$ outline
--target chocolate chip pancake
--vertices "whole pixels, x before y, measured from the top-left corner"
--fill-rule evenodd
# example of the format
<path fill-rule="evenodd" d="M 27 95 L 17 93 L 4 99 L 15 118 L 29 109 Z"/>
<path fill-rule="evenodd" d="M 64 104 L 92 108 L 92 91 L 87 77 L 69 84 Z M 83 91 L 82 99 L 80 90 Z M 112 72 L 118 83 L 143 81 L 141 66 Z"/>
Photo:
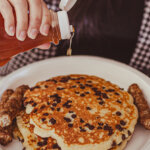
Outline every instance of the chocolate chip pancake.
<path fill-rule="evenodd" d="M 36 84 L 36 86 L 27 91 L 24 96 L 24 104 L 26 107 L 26 111 L 30 116 L 30 123 L 35 126 L 34 133 L 44 138 L 51 137 L 57 140 L 58 145 L 60 146 L 62 150 L 97 150 L 101 149 L 106 150 L 111 149 L 115 149 L 117 145 L 121 145 L 121 143 L 126 143 L 130 138 L 133 133 L 135 126 L 137 122 L 138 114 L 137 109 L 133 103 L 133 99 L 129 93 L 120 88 L 116 85 L 112 83 L 101 78 L 95 76 L 81 75 L 70 75 L 66 76 L 61 76 L 55 77 L 46 81 L 40 82 Z"/>
<path fill-rule="evenodd" d="M 23 110 L 17 118 L 17 125 L 19 129 L 20 133 L 21 131 L 22 136 L 19 135 L 18 138 L 21 139 L 22 139 L 21 142 L 22 142 L 25 149 L 28 150 L 61 150 L 57 143 L 56 144 L 56 140 L 53 139 L 49 137 L 50 138 L 42 138 L 34 134 L 33 131 L 34 126 L 29 124 L 29 115 L 27 115 Z M 23 139 L 22 138 L 23 135 Z"/>

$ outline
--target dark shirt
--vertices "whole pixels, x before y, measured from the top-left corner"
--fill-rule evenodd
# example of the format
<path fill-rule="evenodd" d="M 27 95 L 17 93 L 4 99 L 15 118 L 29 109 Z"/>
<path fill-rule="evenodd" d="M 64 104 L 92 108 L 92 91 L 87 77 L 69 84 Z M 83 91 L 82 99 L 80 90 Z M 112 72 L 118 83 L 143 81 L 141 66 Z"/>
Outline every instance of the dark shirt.
<path fill-rule="evenodd" d="M 73 41 L 73 54 L 76 55 L 93 55 L 114 59 L 125 63 L 129 63 L 130 59 L 131 58 L 135 48 L 142 19 L 142 16 L 144 8 L 144 0 L 99 0 L 99 4 L 97 1 L 93 1 L 93 3 L 98 3 L 99 7 L 93 6 L 95 9 L 90 6 L 88 10 L 84 17 L 80 11 L 80 13 L 71 23 L 76 26 L 75 27 L 77 34 Z M 88 19 L 88 23 L 84 23 L 83 28 L 80 28 L 80 22 L 86 22 L 85 20 L 86 15 L 90 17 L 90 12 L 92 17 L 97 16 L 96 18 L 95 18 L 98 23 L 98 30 L 95 31 L 95 30 L 94 27 L 90 28 L 90 23 L 91 25 L 93 20 Z M 60 49 L 58 55 L 65 55 L 67 51 L 61 50 Z M 86 33 L 83 34 L 82 31 L 87 25 L 89 28 L 86 29 Z M 95 36 L 89 34 L 93 31 L 94 32 L 95 32 Z M 91 8 L 90 7 L 94 10 L 93 11 L 89 9 Z M 78 11 L 77 9 L 76 12 Z"/>

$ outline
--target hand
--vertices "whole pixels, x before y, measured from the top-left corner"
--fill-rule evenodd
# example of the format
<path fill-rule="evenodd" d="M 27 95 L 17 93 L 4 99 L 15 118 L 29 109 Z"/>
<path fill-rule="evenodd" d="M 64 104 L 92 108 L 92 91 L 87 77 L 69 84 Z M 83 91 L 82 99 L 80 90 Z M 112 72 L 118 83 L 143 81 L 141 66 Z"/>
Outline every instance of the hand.
<path fill-rule="evenodd" d="M 17 39 L 21 41 L 23 41 L 25 40 L 27 36 L 32 39 L 35 39 L 39 32 L 43 35 L 46 36 L 47 36 L 49 31 L 50 25 L 50 14 L 48 9 L 46 5 L 43 0 L 0 0 L 0 12 L 2 15 L 4 19 L 4 23 L 5 29 L 8 35 L 13 36 L 16 34 Z M 41 47 L 40 48 L 48 49 L 50 45 L 49 43 L 45 44 Z M 16 26 L 15 23 L 15 18 L 14 14 L 16 15 Z M 29 16 L 28 14 L 28 10 L 30 11 Z M 13 8 L 15 12 L 16 13 L 13 13 Z"/>

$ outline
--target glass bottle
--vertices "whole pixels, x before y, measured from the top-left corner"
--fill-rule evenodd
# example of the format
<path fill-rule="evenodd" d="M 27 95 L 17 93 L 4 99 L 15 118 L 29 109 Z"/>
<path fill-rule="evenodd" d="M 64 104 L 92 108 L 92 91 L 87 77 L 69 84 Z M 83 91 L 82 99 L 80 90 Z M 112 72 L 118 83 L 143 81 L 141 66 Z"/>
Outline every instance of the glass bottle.
<path fill-rule="evenodd" d="M 71 32 L 73 32 L 73 29 L 69 22 L 68 16 L 66 11 L 61 11 L 57 12 L 57 13 L 51 10 L 50 11 L 51 23 L 49 32 L 48 36 L 44 36 L 40 34 L 39 33 L 36 39 L 34 39 L 34 40 L 27 37 L 23 42 L 18 40 L 15 36 L 13 37 L 9 36 L 5 31 L 4 26 L 4 21 L 2 16 L 0 14 L 0 66 L 2 66 L 8 62 L 11 58 L 19 53 L 24 52 L 40 45 L 49 42 L 51 42 L 57 45 L 58 44 L 60 40 L 66 39 L 70 39 L 71 35 Z"/>

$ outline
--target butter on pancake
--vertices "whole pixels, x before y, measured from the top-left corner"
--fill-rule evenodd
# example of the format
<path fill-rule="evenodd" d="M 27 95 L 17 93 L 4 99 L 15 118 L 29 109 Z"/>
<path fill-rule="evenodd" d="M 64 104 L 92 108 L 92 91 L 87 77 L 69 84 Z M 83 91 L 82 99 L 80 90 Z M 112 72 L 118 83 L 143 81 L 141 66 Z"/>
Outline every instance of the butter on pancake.
<path fill-rule="evenodd" d="M 61 76 L 55 77 L 46 81 L 40 82 L 36 84 L 36 86 L 27 91 L 24 96 L 24 103 L 26 107 L 26 112 L 30 114 L 30 123 L 35 126 L 34 133 L 44 138 L 51 137 L 55 139 L 62 150 L 95 150 L 104 149 L 102 150 L 114 149 L 120 146 L 120 142 L 121 143 L 125 144 L 130 138 L 133 133 L 138 118 L 138 114 L 137 109 L 133 103 L 133 99 L 129 93 L 120 88 L 116 85 L 112 83 L 101 78 L 95 76 L 81 75 L 70 75 L 66 76 Z"/>
<path fill-rule="evenodd" d="M 21 138 L 23 135 L 23 140 L 21 140 L 25 149 L 28 150 L 61 150 L 56 141 L 56 140 L 53 139 L 49 137 L 50 138 L 42 138 L 34 134 L 33 130 L 34 126 L 29 124 L 29 115 L 27 115 L 23 110 L 18 117 L 17 115 L 17 125 L 22 135 Z M 20 140 L 20 135 L 19 138 Z"/>

